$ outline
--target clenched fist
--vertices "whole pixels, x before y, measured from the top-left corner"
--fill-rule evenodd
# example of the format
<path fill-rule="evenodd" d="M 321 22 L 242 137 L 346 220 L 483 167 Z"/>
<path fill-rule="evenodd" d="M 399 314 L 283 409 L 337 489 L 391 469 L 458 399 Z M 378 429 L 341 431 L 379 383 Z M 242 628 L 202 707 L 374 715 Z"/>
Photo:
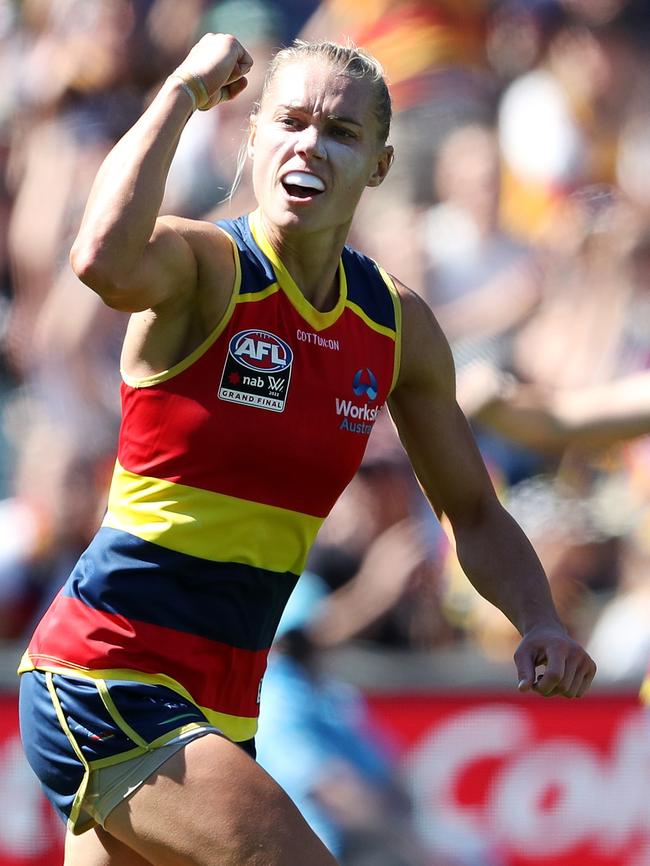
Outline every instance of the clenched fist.
<path fill-rule="evenodd" d="M 208 33 L 201 38 L 173 74 L 182 80 L 192 93 L 196 106 L 201 110 L 206 110 L 221 102 L 233 99 L 243 91 L 247 84 L 246 75 L 253 65 L 252 57 L 233 35 Z"/>

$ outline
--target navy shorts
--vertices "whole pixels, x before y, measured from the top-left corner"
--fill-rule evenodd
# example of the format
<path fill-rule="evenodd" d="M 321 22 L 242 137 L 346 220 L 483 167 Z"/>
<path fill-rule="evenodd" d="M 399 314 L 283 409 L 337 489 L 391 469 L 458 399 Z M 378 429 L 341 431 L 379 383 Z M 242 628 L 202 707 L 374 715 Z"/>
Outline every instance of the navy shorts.
<path fill-rule="evenodd" d="M 90 779 L 109 768 L 134 762 L 147 767 L 149 776 L 169 755 L 171 746 L 183 747 L 191 740 L 209 733 L 220 733 L 194 703 L 166 686 L 132 681 L 91 679 L 34 670 L 21 674 L 19 711 L 21 736 L 25 753 L 47 796 L 72 833 L 77 834 L 93 827 L 99 821 L 83 807 Z M 131 784 L 114 796 L 113 806 L 134 791 L 135 787 Z M 254 739 L 240 744 L 254 759 L 255 755 Z M 149 763 L 142 765 L 143 755 Z"/>

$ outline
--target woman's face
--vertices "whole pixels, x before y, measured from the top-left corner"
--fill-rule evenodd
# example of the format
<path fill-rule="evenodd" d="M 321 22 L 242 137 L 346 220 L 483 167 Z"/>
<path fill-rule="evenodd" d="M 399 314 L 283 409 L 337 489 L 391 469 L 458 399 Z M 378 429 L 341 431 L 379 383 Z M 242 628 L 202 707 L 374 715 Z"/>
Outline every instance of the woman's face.
<path fill-rule="evenodd" d="M 373 89 L 368 82 L 348 77 L 320 57 L 285 63 L 278 71 L 264 97 L 259 111 L 253 122 L 249 143 L 249 154 L 253 159 L 253 184 L 257 200 L 267 219 L 280 228 L 305 229 L 311 232 L 331 229 L 349 225 L 364 187 L 380 185 L 387 172 L 392 158 L 392 149 L 378 140 L 378 122 L 373 109 Z"/>

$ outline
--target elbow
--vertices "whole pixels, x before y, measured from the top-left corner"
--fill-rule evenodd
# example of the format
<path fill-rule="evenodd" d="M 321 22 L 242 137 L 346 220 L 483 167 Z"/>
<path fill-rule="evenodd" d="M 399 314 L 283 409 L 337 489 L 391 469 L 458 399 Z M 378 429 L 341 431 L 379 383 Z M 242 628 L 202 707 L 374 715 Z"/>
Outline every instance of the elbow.
<path fill-rule="evenodd" d="M 91 245 L 81 242 L 78 237 L 70 250 L 69 262 L 74 273 L 81 281 L 104 299 L 105 295 L 109 296 L 113 293 L 115 286 L 115 275 L 110 273 L 103 262 L 99 251 Z"/>
<path fill-rule="evenodd" d="M 120 311 L 133 312 L 132 294 L 122 286 L 114 267 L 103 262 L 100 252 L 82 243 L 77 239 L 70 250 L 69 261 L 72 269 L 78 279 L 96 293 L 107 306 Z"/>

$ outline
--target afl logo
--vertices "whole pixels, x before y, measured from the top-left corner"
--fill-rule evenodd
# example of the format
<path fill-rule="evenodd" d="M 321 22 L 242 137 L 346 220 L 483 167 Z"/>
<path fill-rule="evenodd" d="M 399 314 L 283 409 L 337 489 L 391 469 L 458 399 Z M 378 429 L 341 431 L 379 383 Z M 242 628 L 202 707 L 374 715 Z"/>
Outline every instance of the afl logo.
<path fill-rule="evenodd" d="M 256 372 L 267 373 L 275 373 L 285 370 L 291 366 L 293 358 L 293 354 L 289 345 L 272 333 L 261 330 L 248 330 L 239 332 L 232 337 L 229 346 L 229 354 L 239 363 L 245 367 Z"/>

